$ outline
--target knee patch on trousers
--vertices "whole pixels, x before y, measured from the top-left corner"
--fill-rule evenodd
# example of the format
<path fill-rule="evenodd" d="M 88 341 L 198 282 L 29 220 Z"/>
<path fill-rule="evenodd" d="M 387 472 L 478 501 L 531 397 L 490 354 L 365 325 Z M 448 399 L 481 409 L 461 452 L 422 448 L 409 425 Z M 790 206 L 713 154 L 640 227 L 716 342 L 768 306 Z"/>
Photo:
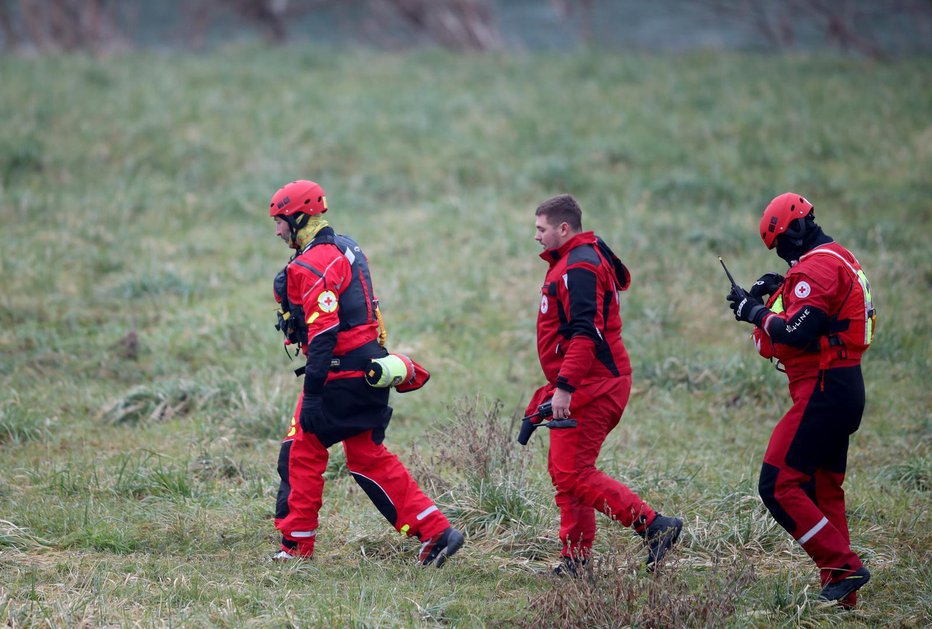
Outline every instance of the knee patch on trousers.
<path fill-rule="evenodd" d="M 762 466 L 759 481 L 759 494 L 763 502 L 776 521 L 786 530 L 792 534 L 796 527 L 796 523 L 780 504 L 776 498 L 776 486 L 779 473 L 779 468 L 765 462 Z"/>

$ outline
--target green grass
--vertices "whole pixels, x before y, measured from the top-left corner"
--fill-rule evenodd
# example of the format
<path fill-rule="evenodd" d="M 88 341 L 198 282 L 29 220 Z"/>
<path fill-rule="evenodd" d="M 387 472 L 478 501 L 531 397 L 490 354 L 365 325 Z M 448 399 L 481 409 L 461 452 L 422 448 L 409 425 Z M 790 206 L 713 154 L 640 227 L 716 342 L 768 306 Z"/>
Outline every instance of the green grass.
<path fill-rule="evenodd" d="M 436 52 L 404 55 L 239 47 L 206 56 L 128 55 L 105 59 L 0 57 L 0 407 L 0 625 L 63 625 L 618 626 L 927 625 L 932 620 L 930 343 L 932 260 L 929 250 L 932 150 L 930 61 L 922 58 L 883 65 L 841 57 L 572 55 L 456 57 Z M 394 534 L 348 476 L 338 447 L 331 458 L 316 559 L 284 567 L 266 562 L 277 542 L 272 520 L 278 446 L 299 389 L 274 327 L 271 280 L 288 258 L 264 209 L 275 188 L 304 176 L 326 187 L 332 223 L 364 244 L 395 351 L 410 352 L 434 374 L 422 392 L 392 398 L 396 413 L 387 441 L 469 539 L 462 553 L 440 572 L 413 567 L 417 543 Z M 782 265 L 755 235 L 763 204 L 788 188 L 810 197 L 826 231 L 850 247 L 867 269 L 880 317 L 876 343 L 864 360 L 869 408 L 852 442 L 846 486 L 853 544 L 875 574 L 857 611 L 847 613 L 817 604 L 817 573 L 802 551 L 769 517 L 756 495 L 756 475 L 771 428 L 788 405 L 784 376 L 759 358 L 727 308 L 719 253 L 743 284 Z M 539 575 L 558 552 L 557 515 L 546 470 L 546 438 L 536 434 L 526 449 L 514 444 L 515 418 L 541 379 L 534 347 L 534 321 L 544 267 L 533 238 L 533 208 L 548 195 L 566 191 L 578 196 L 586 225 L 602 234 L 632 269 L 634 284 L 621 305 L 636 387 L 623 421 L 606 442 L 599 464 L 665 513 L 682 514 L 689 522 L 675 565 L 655 581 L 636 571 L 642 552 L 636 537 L 601 518 L 593 580 L 567 587 Z"/>

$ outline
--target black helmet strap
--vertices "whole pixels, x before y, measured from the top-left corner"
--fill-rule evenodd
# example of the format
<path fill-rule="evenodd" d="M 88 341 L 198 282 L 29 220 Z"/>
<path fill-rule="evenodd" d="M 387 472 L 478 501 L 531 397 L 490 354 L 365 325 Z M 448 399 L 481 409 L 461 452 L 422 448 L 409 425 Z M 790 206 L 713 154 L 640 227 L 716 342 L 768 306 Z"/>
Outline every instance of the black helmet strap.
<path fill-rule="evenodd" d="M 307 225 L 310 215 L 303 213 L 295 215 L 283 215 L 279 216 L 289 225 L 292 246 L 297 248 L 297 244 L 296 240 L 298 232 Z"/>

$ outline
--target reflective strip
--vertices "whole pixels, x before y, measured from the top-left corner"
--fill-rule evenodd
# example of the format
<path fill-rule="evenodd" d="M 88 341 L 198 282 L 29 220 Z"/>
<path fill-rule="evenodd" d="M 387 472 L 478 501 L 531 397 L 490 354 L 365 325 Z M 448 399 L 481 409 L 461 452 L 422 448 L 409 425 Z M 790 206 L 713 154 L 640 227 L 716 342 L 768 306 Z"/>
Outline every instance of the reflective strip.
<path fill-rule="evenodd" d="M 864 298 L 865 328 L 865 334 L 864 345 L 869 345 L 872 340 L 872 324 L 871 313 L 873 307 L 869 281 L 862 269 L 855 269 L 852 264 L 837 252 L 827 249 L 815 249 L 800 257 L 800 261 L 809 256 L 816 254 L 829 254 L 839 259 L 850 271 L 857 280 L 862 289 L 862 294 Z M 860 264 L 855 258 L 855 262 L 860 266 Z"/>
<path fill-rule="evenodd" d="M 336 263 L 339 258 L 334 258 L 327 266 L 324 270 L 319 279 L 303 294 L 302 299 L 307 297 L 307 295 L 311 293 L 318 284 L 325 280 L 326 275 L 329 271 L 332 266 Z"/>
<path fill-rule="evenodd" d="M 355 260 L 355 255 L 351 250 L 348 246 L 344 252 L 344 255 L 350 264 L 350 265 L 354 264 Z"/>
<path fill-rule="evenodd" d="M 866 317 L 865 334 L 865 346 L 871 343 L 873 335 L 873 319 L 870 312 L 873 310 L 872 297 L 870 291 L 870 284 L 863 270 L 857 270 L 857 276 L 861 285 L 864 296 Z"/>
<path fill-rule="evenodd" d="M 310 538 L 316 536 L 316 530 L 311 531 L 293 531 L 287 534 L 289 537 L 298 538 Z"/>
<path fill-rule="evenodd" d="M 416 520 L 421 521 L 430 514 L 438 510 L 437 506 L 433 505 L 420 513 L 416 516 Z"/>
<path fill-rule="evenodd" d="M 798 540 L 800 544 L 804 544 L 808 541 L 824 527 L 828 522 L 827 518 L 824 517 L 804 535 Z"/>

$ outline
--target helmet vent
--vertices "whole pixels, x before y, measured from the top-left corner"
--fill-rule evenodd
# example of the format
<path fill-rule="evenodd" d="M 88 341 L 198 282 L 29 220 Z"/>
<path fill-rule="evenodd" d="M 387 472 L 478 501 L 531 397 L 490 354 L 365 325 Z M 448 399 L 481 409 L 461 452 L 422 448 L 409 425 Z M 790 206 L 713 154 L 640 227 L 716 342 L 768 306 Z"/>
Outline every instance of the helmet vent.
<path fill-rule="evenodd" d="M 792 206 L 791 204 L 790 210 L 791 212 L 795 210 L 795 204 L 793 204 Z"/>

